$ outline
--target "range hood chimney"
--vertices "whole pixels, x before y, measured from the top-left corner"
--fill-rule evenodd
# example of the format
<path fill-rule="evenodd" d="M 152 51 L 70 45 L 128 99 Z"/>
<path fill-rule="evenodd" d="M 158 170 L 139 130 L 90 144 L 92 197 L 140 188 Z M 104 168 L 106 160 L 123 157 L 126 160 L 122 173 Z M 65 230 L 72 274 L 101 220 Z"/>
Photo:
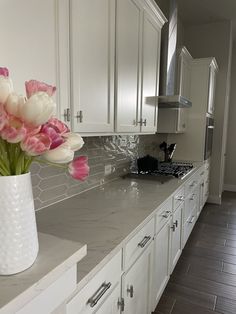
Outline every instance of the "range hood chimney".
<path fill-rule="evenodd" d="M 159 108 L 188 108 L 192 106 L 192 102 L 177 93 L 179 93 L 177 72 L 178 70 L 177 42 L 178 20 L 178 10 L 176 0 L 169 0 L 169 13 L 168 22 L 164 25 L 162 33 L 161 55 L 160 82 L 160 95 L 158 98 L 158 104 Z"/>

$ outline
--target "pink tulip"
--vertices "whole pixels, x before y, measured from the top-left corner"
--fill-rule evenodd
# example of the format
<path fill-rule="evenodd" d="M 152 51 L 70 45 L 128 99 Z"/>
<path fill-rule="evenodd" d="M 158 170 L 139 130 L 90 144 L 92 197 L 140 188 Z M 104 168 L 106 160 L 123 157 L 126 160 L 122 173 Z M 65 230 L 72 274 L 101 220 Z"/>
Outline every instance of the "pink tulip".
<path fill-rule="evenodd" d="M 8 116 L 4 109 L 4 107 L 1 103 L 0 105 L 0 131 L 4 128 L 8 121 Z"/>
<path fill-rule="evenodd" d="M 6 68 L 0 67 L 0 74 L 1 76 L 8 77 L 9 75 L 9 70 Z"/>
<path fill-rule="evenodd" d="M 8 120 L 6 124 L 2 130 L 1 129 L 0 135 L 3 139 L 10 143 L 18 143 L 22 141 L 25 138 L 27 131 L 22 121 L 19 119 L 13 116 L 9 116 Z"/>
<path fill-rule="evenodd" d="M 70 132 L 70 130 L 66 124 L 54 117 L 52 117 L 52 118 L 48 120 L 47 124 L 54 128 L 55 128 L 55 129 L 60 135 Z"/>
<path fill-rule="evenodd" d="M 71 176 L 75 179 L 83 181 L 86 179 L 89 174 L 89 169 L 88 162 L 87 164 L 88 158 L 85 156 L 81 156 L 76 158 L 69 164 L 68 169 L 68 170 Z"/>
<path fill-rule="evenodd" d="M 25 83 L 27 98 L 29 98 L 34 94 L 38 92 L 45 92 L 51 97 L 55 92 L 57 87 L 49 85 L 43 82 L 42 82 L 35 80 L 31 80 L 27 82 L 25 82 Z"/>
<path fill-rule="evenodd" d="M 55 128 L 49 123 L 47 123 L 42 126 L 40 133 L 46 134 L 51 140 L 51 144 L 50 149 L 53 149 L 57 147 L 63 143 L 64 143 L 64 141 L 63 139 L 56 128 Z"/>
<path fill-rule="evenodd" d="M 39 134 L 28 136 L 22 141 L 20 145 L 22 150 L 26 152 L 28 155 L 33 156 L 37 156 L 42 154 L 49 150 L 51 145 L 51 139 L 45 134 L 43 134 L 39 133 Z"/>

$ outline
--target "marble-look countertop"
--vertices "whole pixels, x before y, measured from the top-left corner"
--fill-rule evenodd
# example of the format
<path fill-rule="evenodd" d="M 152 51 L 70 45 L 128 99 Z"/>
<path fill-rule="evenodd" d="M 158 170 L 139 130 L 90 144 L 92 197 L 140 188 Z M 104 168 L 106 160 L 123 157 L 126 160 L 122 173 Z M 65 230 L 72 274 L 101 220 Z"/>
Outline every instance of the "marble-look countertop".
<path fill-rule="evenodd" d="M 162 184 L 155 180 L 155 178 L 145 179 L 120 178 L 114 181 L 88 191 L 43 209 L 37 212 L 37 219 L 38 229 L 42 232 L 48 233 L 72 241 L 79 241 L 87 244 L 87 256 L 78 263 L 78 289 L 82 288 L 94 275 L 111 257 L 115 255 L 128 239 L 132 237 L 137 230 L 143 224 L 150 219 L 156 209 L 164 202 L 185 182 L 193 175 L 203 163 L 197 163 L 194 170 L 182 180 L 174 178 Z"/>
<path fill-rule="evenodd" d="M 86 254 L 87 249 L 85 245 L 81 244 L 77 241 L 73 241 L 56 237 L 54 235 L 39 233 L 39 254 L 34 264 L 28 269 L 18 274 L 9 276 L 0 276 L 0 313 L 3 314 L 15 313 L 20 308 L 34 298 L 65 272 L 83 258 Z"/>

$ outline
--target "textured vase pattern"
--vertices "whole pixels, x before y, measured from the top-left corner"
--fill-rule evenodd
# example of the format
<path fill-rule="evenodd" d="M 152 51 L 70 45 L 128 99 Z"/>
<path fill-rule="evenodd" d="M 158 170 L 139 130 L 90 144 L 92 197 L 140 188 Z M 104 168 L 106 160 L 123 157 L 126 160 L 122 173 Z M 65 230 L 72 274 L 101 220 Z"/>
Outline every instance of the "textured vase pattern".
<path fill-rule="evenodd" d="M 38 253 L 38 238 L 35 218 L 34 203 L 32 191 L 32 187 L 30 173 L 21 175 L 0 177 L 0 275 L 8 275 L 20 272 L 30 267 L 34 262 Z"/>

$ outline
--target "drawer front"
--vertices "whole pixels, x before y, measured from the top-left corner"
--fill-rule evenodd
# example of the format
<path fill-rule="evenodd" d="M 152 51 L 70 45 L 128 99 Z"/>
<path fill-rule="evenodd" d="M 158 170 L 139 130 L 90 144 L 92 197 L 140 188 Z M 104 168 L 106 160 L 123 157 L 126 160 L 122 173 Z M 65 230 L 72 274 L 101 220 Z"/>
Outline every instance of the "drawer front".
<path fill-rule="evenodd" d="M 184 225 L 183 232 L 183 244 L 182 248 L 184 247 L 193 229 L 195 223 L 197 219 L 197 214 L 195 208 L 187 220 Z"/>
<path fill-rule="evenodd" d="M 133 263 L 144 250 L 152 242 L 154 235 L 154 218 L 152 218 L 141 230 L 137 232 L 134 236 L 126 245 L 124 249 L 124 265 L 126 271 Z"/>
<path fill-rule="evenodd" d="M 192 178 L 185 183 L 185 194 L 186 198 L 189 194 L 193 193 L 193 191 L 199 183 L 200 179 L 198 174 L 196 174 L 192 177 L 194 178 Z"/>
<path fill-rule="evenodd" d="M 156 235 L 168 221 L 170 216 L 171 216 L 172 212 L 172 199 L 170 198 L 158 211 L 156 215 L 156 229 L 155 227 L 156 233 L 155 231 Z"/>
<path fill-rule="evenodd" d="M 20 310 L 15 313 L 18 314 L 50 314 L 68 298 L 76 288 L 77 267 L 76 265 L 70 269 L 66 272 L 58 279 L 47 288 L 40 294 L 36 297 L 29 303 Z"/>
<path fill-rule="evenodd" d="M 122 255 L 120 250 L 93 278 L 89 282 L 76 296 L 67 303 L 66 308 L 66 314 L 90 314 L 95 312 L 107 298 L 119 282 L 121 275 L 121 259 Z"/>
<path fill-rule="evenodd" d="M 173 200 L 173 211 L 175 211 L 181 204 L 182 206 L 185 200 L 185 191 L 184 187 L 182 188 L 174 195 Z"/>
<path fill-rule="evenodd" d="M 199 196 L 198 191 L 196 188 L 193 192 L 188 195 L 185 201 L 185 205 L 183 217 L 183 222 L 185 223 L 189 218 L 189 217 L 194 210 L 195 209 L 196 209 L 199 199 L 198 201 Z"/>

